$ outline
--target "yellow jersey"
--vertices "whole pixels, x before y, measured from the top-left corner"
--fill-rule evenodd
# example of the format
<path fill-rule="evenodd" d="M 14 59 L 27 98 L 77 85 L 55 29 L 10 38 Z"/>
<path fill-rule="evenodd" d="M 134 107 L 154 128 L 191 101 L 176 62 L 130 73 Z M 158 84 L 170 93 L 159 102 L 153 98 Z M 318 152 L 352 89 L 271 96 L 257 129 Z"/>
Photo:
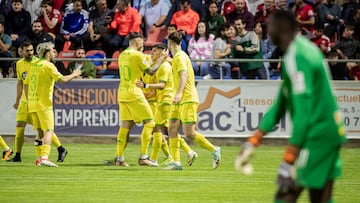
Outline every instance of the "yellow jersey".
<path fill-rule="evenodd" d="M 131 48 L 127 48 L 127 49 L 123 51 L 120 55 L 118 60 L 119 68 L 120 82 L 118 90 L 118 102 L 129 102 L 146 99 L 142 91 L 142 89 L 136 86 L 136 82 L 141 79 L 144 73 L 149 67 L 149 63 L 143 53 L 138 51 Z"/>
<path fill-rule="evenodd" d="M 191 102 L 195 102 L 198 103 L 199 101 L 198 95 L 195 84 L 195 80 L 194 73 L 191 62 L 189 57 L 184 51 L 180 50 L 173 56 L 172 67 L 174 86 L 174 93 L 176 94 L 177 91 L 180 85 L 180 73 L 185 71 L 186 72 L 187 72 L 188 77 L 182 94 L 182 98 L 180 102 L 180 104 Z"/>
<path fill-rule="evenodd" d="M 32 64 L 32 63 L 37 62 L 35 61 L 39 59 L 38 58 L 34 56 L 30 61 L 26 60 L 23 58 L 17 61 L 16 64 L 16 70 L 17 78 L 20 82 L 21 80 L 24 84 L 24 82 L 26 78 L 28 71 L 30 68 Z M 26 99 L 24 90 L 23 88 L 21 99 L 20 101 L 22 102 L 26 102 Z"/>
<path fill-rule="evenodd" d="M 155 75 L 145 74 L 144 74 L 142 78 L 142 82 L 145 84 L 152 84 L 156 83 L 156 80 Z M 147 88 L 143 88 L 142 90 L 145 96 L 146 94 L 150 94 L 154 95 L 149 98 L 146 99 L 150 102 L 155 101 L 156 101 L 156 90 L 154 89 Z"/>
<path fill-rule="evenodd" d="M 31 112 L 37 112 L 45 110 L 52 109 L 53 107 L 52 103 L 53 97 L 53 91 L 55 82 L 60 80 L 63 76 L 57 69 L 54 64 L 44 59 L 40 59 L 33 63 L 30 68 L 24 82 L 25 85 L 28 85 L 28 110 L 31 114 Z"/>
<path fill-rule="evenodd" d="M 163 82 L 165 83 L 165 87 L 162 89 L 160 89 L 156 90 L 157 101 L 163 103 L 167 103 L 171 104 L 174 96 L 174 92 L 173 85 L 174 87 L 173 80 L 172 68 L 169 62 L 165 61 L 165 62 L 161 64 L 161 65 L 155 74 L 157 83 Z"/>

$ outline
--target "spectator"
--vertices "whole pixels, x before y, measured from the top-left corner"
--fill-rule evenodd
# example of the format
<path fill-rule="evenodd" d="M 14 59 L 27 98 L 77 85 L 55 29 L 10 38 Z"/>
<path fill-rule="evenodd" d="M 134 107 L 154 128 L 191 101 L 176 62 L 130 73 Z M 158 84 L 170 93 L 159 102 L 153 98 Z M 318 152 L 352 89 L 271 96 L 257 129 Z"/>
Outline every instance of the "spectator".
<path fill-rule="evenodd" d="M 11 58 L 12 56 L 11 52 L 10 52 L 12 44 L 12 42 L 11 37 L 4 32 L 4 19 L 0 19 L 0 57 L 4 57 Z M 11 61 L 0 61 L 0 78 L 3 78 L 8 76 L 8 71 L 11 65 Z"/>
<path fill-rule="evenodd" d="M 341 20 L 341 9 L 339 5 L 335 4 L 335 0 L 324 0 L 318 7 L 317 12 L 318 18 L 320 22 L 318 22 L 324 25 L 324 33 L 329 39 L 333 38 L 338 29 L 338 26 L 342 25 L 344 22 L 342 18 Z"/>
<path fill-rule="evenodd" d="M 59 11 L 60 11 L 63 4 L 64 4 L 64 0 L 52 0 L 51 3 L 52 1 L 52 5 L 53 9 L 55 9 Z"/>
<path fill-rule="evenodd" d="M 170 10 L 171 5 L 172 7 L 172 2 L 169 0 L 159 0 L 162 1 L 166 6 L 167 4 L 167 6 Z M 145 4 L 150 2 L 152 0 L 141 0 L 140 5 L 139 9 L 140 8 L 143 7 Z M 137 1 L 135 0 L 132 2 Z"/>
<path fill-rule="evenodd" d="M 190 0 L 180 0 L 181 10 L 174 13 L 171 20 L 171 24 L 176 24 L 179 30 L 185 32 L 185 40 L 188 42 L 193 35 L 195 34 L 197 27 L 197 25 L 200 19 L 198 13 L 191 9 Z"/>
<path fill-rule="evenodd" d="M 260 50 L 264 59 L 268 59 L 271 57 L 273 50 L 274 52 L 275 47 L 274 45 L 264 31 L 263 27 L 265 26 L 260 23 L 261 22 L 256 23 L 254 31 L 256 34 L 259 40 L 260 44 Z M 267 77 L 269 80 L 270 74 L 269 68 L 270 64 L 268 61 L 267 61 L 263 62 Z"/>
<path fill-rule="evenodd" d="M 219 25 L 219 26 L 214 43 L 213 51 L 212 54 L 212 58 L 215 59 L 224 59 L 228 58 L 231 53 L 231 46 L 228 42 L 227 33 L 229 30 L 230 25 L 228 24 L 221 24 L 223 25 Z M 227 62 L 212 62 L 209 69 L 209 79 L 220 79 L 220 74 L 224 75 L 223 76 L 223 79 L 231 79 L 231 64 Z M 222 73 L 219 72 L 222 71 Z"/>
<path fill-rule="evenodd" d="M 197 28 L 194 37 L 190 39 L 188 47 L 188 52 L 191 59 L 210 59 L 212 55 L 213 49 L 214 39 L 214 35 L 210 34 L 207 23 L 203 21 L 200 21 L 197 26 Z M 198 61 L 196 62 L 192 62 L 192 65 L 194 70 L 195 76 L 199 76 L 203 77 L 209 74 L 209 70 L 210 64 L 209 62 L 202 61 Z"/>
<path fill-rule="evenodd" d="M 248 11 L 253 15 L 255 15 L 259 8 L 259 6 L 263 4 L 265 0 L 246 0 L 246 6 Z"/>
<path fill-rule="evenodd" d="M 209 30 L 211 34 L 216 35 L 217 35 L 217 29 L 220 27 L 218 26 L 224 25 L 225 21 L 223 16 L 222 16 L 218 13 L 218 9 L 219 7 L 216 1 L 217 0 L 211 0 L 209 4 L 208 5 L 208 12 L 204 18 L 203 20 L 208 24 Z"/>
<path fill-rule="evenodd" d="M 331 50 L 327 55 L 327 59 L 333 60 L 335 61 L 332 61 L 328 62 L 332 77 L 333 80 L 344 80 L 345 78 L 349 78 L 349 75 L 346 68 L 346 63 L 340 63 L 336 61 L 339 59 L 339 56 L 336 50 Z"/>
<path fill-rule="evenodd" d="M 44 32 L 44 30 L 40 21 L 34 21 L 32 25 L 32 32 L 30 33 L 28 37 L 29 41 L 30 41 L 35 49 L 36 49 L 37 45 L 44 42 L 50 42 L 54 43 L 54 38 L 50 35 L 48 33 Z M 34 52 L 37 54 L 39 53 Z"/>
<path fill-rule="evenodd" d="M 164 0 L 152 0 L 146 3 L 141 7 L 140 12 L 141 17 L 144 21 L 145 25 L 145 31 L 146 35 L 144 36 L 148 36 L 148 33 L 152 33 L 155 28 L 160 27 L 163 25 L 167 15 L 169 11 L 169 7 L 162 1 Z"/>
<path fill-rule="evenodd" d="M 352 19 L 353 15 L 354 17 L 354 12 L 356 8 L 360 8 L 360 2 L 356 0 L 344 0 L 344 3 L 342 4 L 341 19 L 343 19 L 345 24 L 347 24 L 351 23 Z"/>
<path fill-rule="evenodd" d="M 31 29 L 31 20 L 30 13 L 24 9 L 23 8 L 22 0 L 13 0 L 12 3 L 12 9 L 6 17 L 5 28 L 6 33 L 11 37 L 12 41 L 12 45 L 17 48 L 22 44 L 22 42 L 26 40 L 27 38 L 28 33 L 30 33 Z"/>
<path fill-rule="evenodd" d="M 234 58 L 257 59 L 262 59 L 263 57 L 260 48 L 260 43 L 258 38 L 255 32 L 246 30 L 246 23 L 242 18 L 235 20 L 235 25 L 238 32 L 238 35 L 232 45 L 232 53 Z M 263 62 L 239 62 L 240 70 L 242 75 L 249 79 L 267 79 L 266 72 L 263 66 Z"/>
<path fill-rule="evenodd" d="M 73 10 L 74 6 L 74 0 L 64 0 L 60 10 L 62 13 L 63 16 L 67 11 L 69 11 Z M 82 6 L 82 8 L 86 11 L 88 11 L 87 0 L 81 0 Z"/>
<path fill-rule="evenodd" d="M 170 0 L 171 5 L 170 8 L 170 9 L 164 23 L 164 27 L 163 25 L 162 28 L 165 29 L 165 27 L 171 24 L 171 21 L 174 13 L 180 10 L 181 10 L 180 0 Z M 199 0 L 192 0 L 191 3 L 191 9 L 197 13 L 200 17 L 200 19 L 205 16 L 206 13 L 204 8 L 203 7 L 202 2 Z"/>
<path fill-rule="evenodd" d="M 225 17 L 233 11 L 234 11 L 236 7 L 235 6 L 235 1 L 237 0 L 227 0 L 223 1 L 221 6 L 221 10 L 220 14 Z"/>
<path fill-rule="evenodd" d="M 111 29 L 109 30 L 115 30 L 118 32 L 109 39 L 105 39 L 109 42 L 109 49 L 112 53 L 120 48 L 124 48 L 128 47 L 128 41 L 126 38 L 130 32 L 140 32 L 141 18 L 137 10 L 129 6 L 129 0 L 118 0 L 118 10 L 115 14 L 114 18 L 110 24 L 109 28 Z"/>
<path fill-rule="evenodd" d="M 353 35 L 355 39 L 360 40 L 360 7 L 358 8 L 356 8 L 353 13 L 352 18 L 349 23 L 350 24 L 354 25 L 354 35 Z"/>
<path fill-rule="evenodd" d="M 3 14 L 1 15 L 6 16 L 12 9 L 12 1 L 10 0 L 1 0 L 0 5 L 0 14 Z"/>
<path fill-rule="evenodd" d="M 113 18 L 114 14 L 107 6 L 107 4 L 106 0 L 99 0 L 97 1 L 96 2 L 96 7 L 94 10 L 90 11 L 89 18 L 90 20 L 88 28 L 89 35 L 89 39 L 88 43 L 90 47 L 90 49 L 94 49 L 99 46 L 102 46 L 108 57 L 112 58 L 112 53 L 108 50 L 109 44 L 108 46 L 109 42 L 106 39 L 112 38 L 111 33 L 108 32 L 107 28 L 108 24 L 110 24 Z"/>
<path fill-rule="evenodd" d="M 320 49 L 323 53 L 325 55 L 331 50 L 330 43 L 330 39 L 325 35 L 324 34 L 324 25 L 320 22 L 315 25 L 315 34 L 310 40 L 316 44 Z"/>
<path fill-rule="evenodd" d="M 228 31 L 226 34 L 227 35 L 227 39 L 229 44 L 234 44 L 232 43 L 236 40 L 236 36 L 238 36 L 238 32 L 234 24 L 229 24 Z"/>
<path fill-rule="evenodd" d="M 293 9 L 297 17 L 298 22 L 301 30 L 306 33 L 306 35 L 310 36 L 313 30 L 313 26 L 315 23 L 315 15 L 312 6 L 311 6 L 303 1 L 305 0 L 296 0 Z"/>
<path fill-rule="evenodd" d="M 266 25 L 267 20 L 270 15 L 277 10 L 276 9 L 276 8 L 274 0 L 264 0 L 264 3 L 259 5 L 257 8 L 257 10 L 254 18 L 255 24 L 259 22 L 260 23 L 263 25 Z M 264 30 L 264 33 L 266 33 L 266 30 Z"/>
<path fill-rule="evenodd" d="M 72 10 L 68 10 L 64 15 L 60 31 L 63 36 L 62 40 L 65 41 L 69 41 L 73 44 L 73 48 L 74 47 L 86 46 L 83 42 L 88 40 L 89 36 L 88 32 L 87 31 L 89 22 L 89 18 L 88 13 L 87 11 L 83 9 L 82 2 L 81 0 L 74 0 L 73 3 L 73 8 Z"/>
<path fill-rule="evenodd" d="M 233 11 L 227 16 L 226 17 L 227 22 L 234 24 L 236 19 L 240 19 L 238 18 L 244 19 L 244 20 L 246 23 L 246 30 L 253 30 L 254 28 L 254 17 L 246 8 L 246 4 L 245 0 L 236 0 L 235 3 L 236 9 Z"/>
<path fill-rule="evenodd" d="M 287 1 L 285 0 L 275 0 L 275 5 L 277 10 L 288 10 Z"/>
<path fill-rule="evenodd" d="M 58 10 L 53 7 L 53 3 L 52 0 L 44 0 L 41 2 L 41 6 L 40 15 L 38 19 L 41 22 L 45 32 L 49 33 L 55 39 L 58 35 L 59 37 L 61 23 L 62 21 L 62 16 L 59 10 Z"/>
<path fill-rule="evenodd" d="M 356 54 L 356 53 L 360 51 L 360 42 L 357 40 L 353 38 L 354 28 L 354 26 L 350 25 L 345 25 L 345 28 L 341 38 L 335 46 L 334 48 L 342 59 L 354 59 Z"/>
<path fill-rule="evenodd" d="M 177 31 L 177 26 L 174 24 L 170 24 L 167 29 L 167 34 L 165 38 L 163 39 L 162 43 L 166 45 L 168 44 L 168 39 L 169 35 Z M 184 52 L 187 52 L 187 45 L 185 40 L 183 38 L 181 42 L 181 47 Z"/>
<path fill-rule="evenodd" d="M 31 23 L 32 23 L 37 19 L 40 14 L 41 6 L 40 8 L 41 2 L 43 0 L 22 0 L 24 9 L 30 13 L 31 19 Z"/>
<path fill-rule="evenodd" d="M 96 78 L 96 68 L 92 62 L 88 60 L 84 60 L 85 61 L 71 61 L 68 66 L 68 69 L 70 73 L 71 74 L 74 70 L 79 69 L 81 70 L 81 76 L 77 77 L 80 78 Z M 85 49 L 81 47 L 79 48 L 77 48 L 75 54 L 76 54 L 76 58 L 80 59 L 81 58 L 86 58 Z"/>

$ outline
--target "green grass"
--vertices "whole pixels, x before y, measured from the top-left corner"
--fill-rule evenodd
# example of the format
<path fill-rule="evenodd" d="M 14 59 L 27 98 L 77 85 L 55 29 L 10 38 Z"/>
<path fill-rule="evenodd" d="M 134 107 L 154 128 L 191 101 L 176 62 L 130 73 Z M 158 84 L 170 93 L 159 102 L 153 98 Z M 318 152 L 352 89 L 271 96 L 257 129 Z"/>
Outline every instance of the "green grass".
<path fill-rule="evenodd" d="M 138 167 L 137 162 L 139 145 L 129 144 L 126 153 L 126 157 L 131 167 L 127 168 L 106 165 L 102 165 L 102 160 L 112 158 L 115 151 L 115 145 L 107 144 L 66 144 L 69 154 L 64 163 L 59 164 L 59 168 L 35 167 L 34 162 L 34 149 L 30 144 L 26 143 L 23 150 L 22 163 L 16 163 L 0 162 L 0 203 L 11 202 L 207 202 L 238 202 L 251 203 L 272 202 L 275 186 L 276 171 L 282 157 L 283 147 L 261 146 L 257 151 L 253 161 L 255 172 L 253 176 L 248 177 L 235 172 L 233 168 L 233 162 L 239 147 L 226 146 L 222 147 L 222 165 L 214 171 L 211 167 L 212 162 L 208 152 L 197 147 L 193 148 L 198 152 L 199 157 L 191 167 L 184 166 L 183 171 L 166 171 L 159 168 Z M 346 148 L 341 152 L 344 165 L 344 175 L 335 184 L 334 200 L 340 203 L 355 203 L 360 202 L 360 173 L 359 175 L 360 165 L 359 161 L 360 149 Z M 307 192 L 303 192 L 299 202 L 307 202 Z M 53 148 L 50 159 L 56 161 L 57 151 Z M 185 154 L 181 159 L 185 162 Z"/>

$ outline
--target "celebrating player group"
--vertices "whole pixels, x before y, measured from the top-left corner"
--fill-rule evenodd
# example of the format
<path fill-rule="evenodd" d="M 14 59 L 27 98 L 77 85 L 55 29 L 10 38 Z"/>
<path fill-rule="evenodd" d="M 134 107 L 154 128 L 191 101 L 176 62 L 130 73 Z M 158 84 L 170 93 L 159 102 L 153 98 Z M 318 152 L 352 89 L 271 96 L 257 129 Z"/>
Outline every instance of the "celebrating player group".
<path fill-rule="evenodd" d="M 339 155 L 340 148 L 346 140 L 344 125 L 331 89 L 328 68 L 319 49 L 299 34 L 296 17 L 291 12 L 279 10 L 270 17 L 268 23 L 268 33 L 272 41 L 284 54 L 282 64 L 282 83 L 275 102 L 260 122 L 258 129 L 242 145 L 235 162 L 235 169 L 248 175 L 253 173 L 251 158 L 265 135 L 272 130 L 286 112 L 290 113 L 293 128 L 277 176 L 278 188 L 273 202 L 296 202 L 302 191 L 307 187 L 311 203 L 332 202 L 332 192 L 334 181 L 341 173 L 341 161 Z M 197 153 L 193 151 L 179 133 L 180 126 L 186 138 L 208 151 L 212 162 L 212 168 L 216 169 L 221 163 L 221 148 L 213 144 L 197 131 L 197 114 L 199 102 L 198 93 L 196 89 L 194 73 L 189 56 L 181 50 L 182 32 L 174 32 L 168 36 L 168 45 L 158 44 L 153 47 L 150 56 L 143 54 L 144 40 L 140 33 L 129 33 L 129 47 L 121 53 L 118 60 L 120 80 L 118 91 L 118 100 L 121 122 L 117 137 L 115 157 L 115 165 L 119 167 L 130 167 L 124 157 L 130 131 L 134 124 L 142 123 L 143 127 L 141 134 L 141 146 L 138 164 L 153 167 L 159 167 L 158 158 L 161 149 L 167 158 L 164 170 L 183 170 L 180 158 L 180 147 L 187 153 L 187 165 L 191 166 L 198 157 Z M 35 165 L 40 166 L 58 167 L 49 160 L 50 146 L 52 142 L 59 150 L 58 162 L 62 162 L 68 151 L 63 147 L 54 132 L 54 121 L 52 99 L 54 82 L 68 82 L 82 73 L 78 70 L 67 76 L 61 75 L 52 62 L 56 54 L 52 44 L 40 44 L 38 48 L 39 58 L 33 56 L 33 46 L 25 41 L 22 46 L 23 58 L 17 62 L 17 74 L 18 78 L 17 97 L 14 106 L 17 111 L 17 120 L 15 141 L 16 155 L 11 159 L 12 150 L 0 138 L 0 145 L 4 148 L 3 159 L 11 161 L 21 161 L 21 150 L 24 139 L 24 126 L 31 123 L 38 133 L 35 139 L 36 158 Z M 153 136 L 151 152 L 149 157 L 149 147 Z"/>

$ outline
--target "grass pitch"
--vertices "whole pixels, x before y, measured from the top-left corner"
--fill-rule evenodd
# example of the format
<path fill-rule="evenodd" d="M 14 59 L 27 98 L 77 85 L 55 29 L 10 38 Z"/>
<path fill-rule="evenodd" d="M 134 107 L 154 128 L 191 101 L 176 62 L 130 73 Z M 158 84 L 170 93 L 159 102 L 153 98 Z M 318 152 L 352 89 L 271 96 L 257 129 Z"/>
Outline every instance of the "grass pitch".
<path fill-rule="evenodd" d="M 234 171 L 233 163 L 240 147 L 222 146 L 222 164 L 216 171 L 211 168 L 212 164 L 210 153 L 198 147 L 193 146 L 199 157 L 191 167 L 185 166 L 186 157 L 182 153 L 183 171 L 166 171 L 160 168 L 139 167 L 137 163 L 140 146 L 129 143 L 126 153 L 126 158 L 130 168 L 117 167 L 112 165 L 104 165 L 101 161 L 112 158 L 115 152 L 115 144 L 64 144 L 69 153 L 64 163 L 60 163 L 58 168 L 36 167 L 34 163 L 34 147 L 29 143 L 25 143 L 21 163 L 0 162 L 0 203 L 11 202 L 207 202 L 236 202 L 253 203 L 272 202 L 275 186 L 276 171 L 281 159 L 284 147 L 261 146 L 256 152 L 253 162 L 255 173 L 249 177 L 239 174 Z M 334 200 L 339 203 L 360 203 L 360 165 L 359 161 L 360 149 L 346 148 L 341 151 L 344 168 L 344 175 L 335 183 Z M 53 147 L 50 159 L 56 161 L 57 150 Z M 308 202 L 306 190 L 298 202 Z"/>

